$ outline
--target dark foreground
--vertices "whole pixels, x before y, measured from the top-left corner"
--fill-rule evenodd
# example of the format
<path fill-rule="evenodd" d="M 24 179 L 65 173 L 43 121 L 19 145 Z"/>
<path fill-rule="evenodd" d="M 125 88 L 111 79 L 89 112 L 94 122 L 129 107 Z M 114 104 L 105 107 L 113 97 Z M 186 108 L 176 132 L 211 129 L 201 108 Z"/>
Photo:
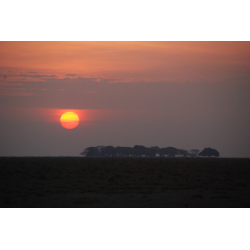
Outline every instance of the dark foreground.
<path fill-rule="evenodd" d="M 14 157 L 12 158 L 0 158 L 0 207 L 14 207 L 18 208 L 25 207 L 55 207 L 59 208 L 63 207 L 120 208 L 130 208 L 138 207 L 142 208 L 189 207 L 207 208 L 212 207 L 250 207 L 250 159 L 210 159 L 190 158 L 186 159 L 166 158 L 101 158 L 45 157 L 37 158 L 33 157 L 21 158 Z"/>

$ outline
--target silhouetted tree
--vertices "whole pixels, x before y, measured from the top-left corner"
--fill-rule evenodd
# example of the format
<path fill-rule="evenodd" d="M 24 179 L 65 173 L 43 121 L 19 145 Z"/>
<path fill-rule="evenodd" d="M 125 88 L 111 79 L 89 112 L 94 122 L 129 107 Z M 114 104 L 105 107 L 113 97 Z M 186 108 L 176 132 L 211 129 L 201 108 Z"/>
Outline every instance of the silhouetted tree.
<path fill-rule="evenodd" d="M 202 156 L 206 156 L 210 157 L 212 156 L 219 157 L 219 152 L 215 149 L 209 148 L 205 148 L 197 155 Z"/>
<path fill-rule="evenodd" d="M 106 147 L 104 146 L 96 146 L 96 147 L 100 152 L 101 148 Z"/>
<path fill-rule="evenodd" d="M 155 146 L 154 147 L 146 148 L 145 151 L 146 151 L 145 154 L 147 157 L 155 157 L 157 153 L 158 155 L 159 153 L 159 147 Z"/>
<path fill-rule="evenodd" d="M 89 149 L 87 148 L 85 149 L 83 149 L 85 150 L 81 152 L 80 155 L 86 156 L 87 152 L 88 154 Z"/>
<path fill-rule="evenodd" d="M 190 153 L 186 150 L 182 149 L 178 149 L 178 155 L 182 155 L 183 157 L 187 157 L 189 154 Z"/>
<path fill-rule="evenodd" d="M 85 156 L 88 157 L 96 157 L 100 155 L 100 153 L 98 149 L 99 148 L 93 147 L 89 147 L 87 148 L 82 152 L 80 154 Z"/>
<path fill-rule="evenodd" d="M 132 155 L 132 148 L 130 147 L 118 147 L 120 146 L 116 147 L 116 155 L 122 157 L 128 157 Z"/>
<path fill-rule="evenodd" d="M 129 147 L 121 147 L 105 146 L 89 147 L 87 148 L 82 152 L 80 154 L 87 157 L 130 157 L 128 156 L 139 157 L 145 156 L 148 157 L 155 157 L 157 153 L 158 155 L 162 157 L 176 157 L 177 155 L 185 157 L 188 156 L 197 156 L 197 154 L 200 156 L 214 156 L 218 157 L 220 153 L 216 150 L 211 148 L 206 148 L 201 152 L 198 154 L 199 150 L 197 149 L 193 149 L 188 152 L 189 151 L 183 149 L 179 149 L 172 147 L 160 148 L 156 146 L 148 148 L 144 146 L 140 145 L 135 145 L 133 148 Z"/>
<path fill-rule="evenodd" d="M 139 156 L 146 155 L 146 150 L 145 146 L 139 145 L 135 145 L 133 148 L 133 156 Z"/>
<path fill-rule="evenodd" d="M 197 157 L 197 156 L 200 151 L 201 150 L 195 149 L 191 149 L 189 153 L 191 157 L 192 156 L 193 157 Z"/>
<path fill-rule="evenodd" d="M 154 146 L 149 149 L 151 149 L 155 151 L 155 153 L 159 153 L 160 149 L 158 146 Z"/>
<path fill-rule="evenodd" d="M 167 147 L 165 148 L 161 148 L 160 151 L 160 156 L 161 156 L 176 157 L 174 156 L 179 154 L 179 150 L 173 147 Z"/>
<path fill-rule="evenodd" d="M 103 156 L 111 157 L 116 156 L 116 148 L 115 148 L 112 146 L 105 146 L 107 147 L 102 147 L 100 150 L 100 155 Z"/>

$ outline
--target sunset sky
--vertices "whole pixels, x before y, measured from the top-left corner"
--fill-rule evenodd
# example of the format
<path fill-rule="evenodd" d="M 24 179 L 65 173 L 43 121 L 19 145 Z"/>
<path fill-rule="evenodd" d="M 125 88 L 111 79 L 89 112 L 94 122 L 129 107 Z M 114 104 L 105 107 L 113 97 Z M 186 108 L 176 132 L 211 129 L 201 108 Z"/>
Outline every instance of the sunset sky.
<path fill-rule="evenodd" d="M 0 46 L 0 141 L 0 156 L 76 156 L 87 147 L 100 145 L 131 146 L 137 145 L 166 147 L 170 146 L 188 150 L 209 147 L 217 149 L 223 157 L 250 157 L 250 42 L 5 42 L 1 41 Z M 66 112 L 74 112 L 80 117 L 79 125 L 73 129 L 65 129 L 60 123 L 60 116 Z"/>

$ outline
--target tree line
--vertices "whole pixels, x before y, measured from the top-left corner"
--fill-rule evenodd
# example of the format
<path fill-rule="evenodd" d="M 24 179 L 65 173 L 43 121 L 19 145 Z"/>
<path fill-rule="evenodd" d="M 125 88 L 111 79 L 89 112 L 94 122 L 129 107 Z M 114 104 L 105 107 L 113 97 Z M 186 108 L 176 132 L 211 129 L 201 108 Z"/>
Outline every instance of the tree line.
<path fill-rule="evenodd" d="M 219 152 L 215 149 L 209 148 L 205 148 L 201 151 L 197 149 L 193 149 L 188 151 L 183 149 L 179 149 L 172 147 L 159 148 L 158 146 L 150 147 L 149 148 L 141 145 L 136 145 L 133 147 L 123 147 L 103 146 L 89 147 L 85 149 L 79 154 L 88 157 L 196 157 L 200 156 L 211 157 L 219 157 Z"/>

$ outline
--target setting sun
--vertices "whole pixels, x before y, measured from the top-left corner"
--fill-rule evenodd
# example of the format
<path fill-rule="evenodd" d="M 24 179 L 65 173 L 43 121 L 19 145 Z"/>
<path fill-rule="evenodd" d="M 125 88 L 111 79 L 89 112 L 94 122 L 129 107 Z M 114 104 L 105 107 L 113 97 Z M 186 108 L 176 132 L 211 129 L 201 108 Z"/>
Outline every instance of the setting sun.
<path fill-rule="evenodd" d="M 73 112 L 67 112 L 63 114 L 60 119 L 61 124 L 64 128 L 68 129 L 72 129 L 79 125 L 79 119 L 78 115 Z"/>

